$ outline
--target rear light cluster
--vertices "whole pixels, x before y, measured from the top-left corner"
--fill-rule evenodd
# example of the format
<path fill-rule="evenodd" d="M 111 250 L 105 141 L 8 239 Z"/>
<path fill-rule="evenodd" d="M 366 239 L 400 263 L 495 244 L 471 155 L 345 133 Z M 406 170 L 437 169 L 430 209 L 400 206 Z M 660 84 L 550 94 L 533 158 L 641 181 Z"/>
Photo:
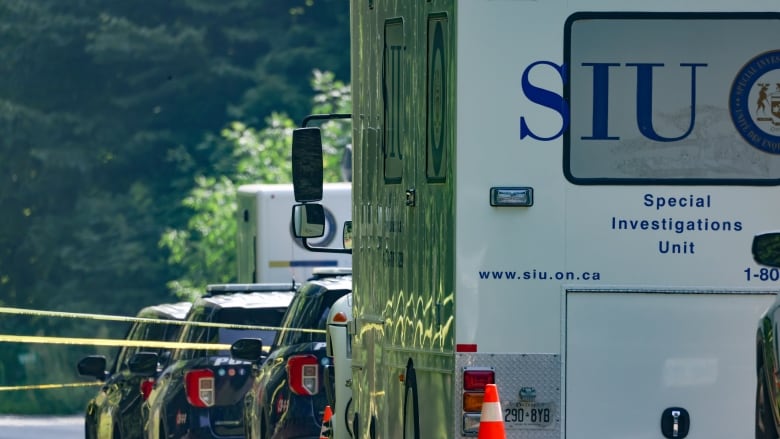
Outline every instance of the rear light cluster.
<path fill-rule="evenodd" d="M 143 401 L 147 400 L 154 386 L 155 382 L 155 378 L 146 378 L 141 381 L 140 386 L 140 390 L 142 397 Z"/>
<path fill-rule="evenodd" d="M 463 393 L 462 397 L 463 405 L 463 434 L 477 436 L 480 421 L 485 389 L 487 384 L 495 384 L 495 371 L 491 368 L 465 368 L 463 375 Z"/>
<path fill-rule="evenodd" d="M 291 391 L 298 395 L 309 396 L 316 395 L 319 391 L 319 365 L 318 358 L 314 355 L 298 355 L 289 357 L 287 364 L 287 371 L 289 387 Z"/>
<path fill-rule="evenodd" d="M 209 369 L 198 369 L 190 371 L 185 374 L 185 387 L 187 400 L 193 407 L 205 408 L 213 406 L 215 402 L 215 389 L 214 372 Z"/>

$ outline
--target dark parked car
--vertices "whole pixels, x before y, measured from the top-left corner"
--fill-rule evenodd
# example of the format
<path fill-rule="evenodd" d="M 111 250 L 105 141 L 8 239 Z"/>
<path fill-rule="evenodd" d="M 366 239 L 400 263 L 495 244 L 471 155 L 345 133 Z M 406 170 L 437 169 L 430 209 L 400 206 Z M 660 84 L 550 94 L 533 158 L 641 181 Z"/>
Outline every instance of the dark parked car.
<path fill-rule="evenodd" d="M 757 378 L 755 413 L 755 439 L 777 439 L 780 428 L 780 406 L 777 402 L 780 397 L 780 352 L 778 348 L 778 337 L 780 333 L 780 295 L 763 314 L 759 320 L 756 341 L 756 356 Z M 754 237 L 752 250 L 755 261 L 759 263 L 773 268 L 765 270 L 767 278 L 776 279 L 780 274 L 780 241 L 780 233 L 767 233 Z"/>
<path fill-rule="evenodd" d="M 78 364 L 77 369 L 81 375 L 92 377 L 104 382 L 98 394 L 87 403 L 85 418 L 85 435 L 87 439 L 102 438 L 124 438 L 139 439 L 143 437 L 141 413 L 142 400 L 151 388 L 155 373 L 151 372 L 142 377 L 131 370 L 138 352 L 152 352 L 156 354 L 154 372 L 158 369 L 157 361 L 160 360 L 160 367 L 164 366 L 172 349 L 145 347 L 127 346 L 119 349 L 109 372 L 106 368 L 107 364 L 106 357 L 101 355 L 94 355 L 83 358 Z M 131 325 L 124 339 L 134 341 L 176 341 L 180 332 L 182 325 L 139 321 Z M 164 304 L 146 307 L 137 314 L 137 318 L 180 321 L 184 319 L 191 305 L 188 301 L 174 304 Z"/>
<path fill-rule="evenodd" d="M 186 319 L 187 323 L 178 341 L 184 345 L 173 352 L 170 364 L 160 375 L 143 409 L 146 437 L 152 439 L 195 438 L 239 438 L 243 436 L 243 398 L 251 383 L 251 363 L 232 359 L 229 352 L 230 345 L 238 339 L 247 337 L 260 339 L 272 344 L 283 316 L 295 293 L 295 287 L 291 285 L 264 284 L 209 285 L 207 295 L 195 301 Z"/>
<path fill-rule="evenodd" d="M 244 434 L 247 439 L 319 438 L 323 414 L 327 401 L 324 385 L 324 373 L 331 360 L 326 354 L 325 329 L 330 309 L 339 298 L 351 292 L 352 280 L 350 275 L 329 276 L 320 272 L 319 277 L 305 283 L 296 295 L 285 316 L 279 336 L 271 346 L 271 351 L 266 360 L 262 348 L 264 344 L 258 340 L 242 339 L 232 345 L 231 354 L 236 358 L 253 361 L 255 365 L 253 373 L 255 377 L 251 388 L 245 398 L 244 423 L 246 430 Z"/>

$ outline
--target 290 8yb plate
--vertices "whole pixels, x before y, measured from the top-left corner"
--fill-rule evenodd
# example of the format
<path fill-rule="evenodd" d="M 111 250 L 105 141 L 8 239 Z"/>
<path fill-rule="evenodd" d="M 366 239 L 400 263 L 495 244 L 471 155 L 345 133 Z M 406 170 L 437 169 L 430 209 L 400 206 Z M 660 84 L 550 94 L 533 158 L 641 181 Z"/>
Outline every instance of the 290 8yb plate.
<path fill-rule="evenodd" d="M 510 401 L 502 403 L 504 423 L 506 429 L 524 429 L 545 428 L 551 426 L 555 420 L 554 403 L 547 403 L 520 401 Z"/>

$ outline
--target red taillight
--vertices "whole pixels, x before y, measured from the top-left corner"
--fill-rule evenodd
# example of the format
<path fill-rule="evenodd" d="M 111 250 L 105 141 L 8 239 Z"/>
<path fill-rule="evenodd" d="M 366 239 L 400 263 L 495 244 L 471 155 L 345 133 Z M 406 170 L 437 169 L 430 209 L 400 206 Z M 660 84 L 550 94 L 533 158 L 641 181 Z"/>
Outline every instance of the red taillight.
<path fill-rule="evenodd" d="M 140 391 L 143 399 L 145 402 L 148 398 L 154 386 L 155 382 L 155 378 L 146 378 L 141 381 L 140 386 Z"/>
<path fill-rule="evenodd" d="M 309 396 L 317 394 L 319 390 L 319 367 L 318 358 L 313 355 L 301 355 L 290 357 L 287 362 L 287 371 L 289 386 L 290 390 L 298 395 Z"/>
<path fill-rule="evenodd" d="M 187 399 L 192 406 L 204 408 L 213 406 L 215 401 L 215 391 L 214 372 L 208 369 L 199 369 L 185 373 L 185 387 Z"/>
<path fill-rule="evenodd" d="M 466 369 L 463 374 L 464 390 L 479 391 L 483 391 L 487 384 L 495 384 L 495 373 L 493 370 L 483 369 L 473 369 L 475 370 Z"/>
<path fill-rule="evenodd" d="M 480 423 L 485 389 L 487 384 L 495 384 L 495 371 L 491 368 L 486 368 L 475 367 L 471 368 L 466 368 L 463 373 L 463 390 L 462 394 L 463 404 L 463 413 L 462 417 L 463 427 L 463 431 L 466 435 L 473 436 L 477 435 Z"/>

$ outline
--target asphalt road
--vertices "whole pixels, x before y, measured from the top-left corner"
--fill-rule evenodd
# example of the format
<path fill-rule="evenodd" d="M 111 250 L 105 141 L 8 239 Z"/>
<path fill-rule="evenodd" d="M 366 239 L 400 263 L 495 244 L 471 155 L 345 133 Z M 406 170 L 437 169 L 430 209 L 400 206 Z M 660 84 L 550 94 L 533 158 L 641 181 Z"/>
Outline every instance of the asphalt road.
<path fill-rule="evenodd" d="M 8 416 L 0 415 L 0 439 L 84 439 L 84 420 L 83 416 L 54 417 L 52 416 Z"/>

